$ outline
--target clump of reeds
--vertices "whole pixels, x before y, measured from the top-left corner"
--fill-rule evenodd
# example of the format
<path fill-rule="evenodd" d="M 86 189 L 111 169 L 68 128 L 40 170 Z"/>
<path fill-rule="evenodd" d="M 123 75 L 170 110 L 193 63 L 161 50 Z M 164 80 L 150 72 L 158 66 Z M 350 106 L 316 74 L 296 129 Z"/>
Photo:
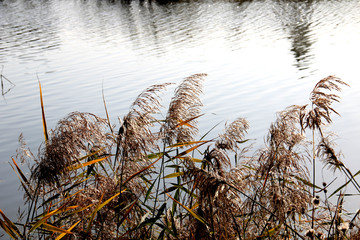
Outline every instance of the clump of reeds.
<path fill-rule="evenodd" d="M 348 219 L 344 208 L 345 188 L 351 183 L 360 193 L 360 187 L 355 179 L 360 171 L 354 174 L 347 168 L 334 148 L 334 143 L 324 130 L 325 125 L 332 122 L 331 113 L 339 114 L 331 104 L 339 101 L 339 96 L 332 92 L 341 90 L 340 86 L 347 84 L 332 75 L 319 81 L 310 94 L 310 105 L 293 105 L 278 113 L 276 119 L 269 128 L 264 147 L 250 155 L 249 149 L 251 142 L 246 136 L 250 124 L 241 117 L 226 125 L 224 130 L 217 138 L 209 140 L 198 139 L 197 123 L 201 116 L 201 105 L 202 83 L 207 74 L 195 74 L 184 79 L 177 88 L 167 110 L 166 119 L 158 119 L 162 110 L 159 94 L 169 84 L 153 85 L 146 89 L 136 98 L 129 111 L 121 120 L 117 133 L 107 119 L 88 113 L 73 112 L 59 122 L 54 130 L 48 132 L 40 86 L 40 93 L 45 141 L 41 146 L 38 156 L 31 153 L 22 137 L 18 158 L 21 162 L 30 157 L 30 179 L 24 174 L 15 159 L 12 166 L 18 175 L 27 198 L 27 206 L 20 220 L 15 224 L 0 210 L 0 225 L 12 239 L 217 239 L 355 239 L 359 238 L 358 211 Z M 328 193 L 331 183 L 324 183 L 320 187 L 315 180 L 315 163 L 318 159 L 335 174 L 340 170 L 346 176 L 346 180 L 332 192 Z M 306 168 L 312 164 L 312 171 Z"/>

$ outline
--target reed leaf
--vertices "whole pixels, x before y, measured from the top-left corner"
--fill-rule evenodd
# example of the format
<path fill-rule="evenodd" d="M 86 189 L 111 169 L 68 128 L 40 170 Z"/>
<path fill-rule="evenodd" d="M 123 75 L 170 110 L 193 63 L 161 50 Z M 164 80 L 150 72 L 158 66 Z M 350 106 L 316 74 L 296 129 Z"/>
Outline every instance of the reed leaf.
<path fill-rule="evenodd" d="M 89 177 L 84 179 L 83 179 L 80 181 L 76 181 L 74 184 L 67 188 L 63 190 L 62 190 L 61 194 L 59 193 L 56 194 L 45 200 L 44 201 L 39 207 L 39 208 L 42 207 L 56 199 L 64 195 L 65 195 L 73 189 L 77 187 L 89 179 L 91 178 Z M 66 186 L 61 186 L 64 187 Z M 48 193 L 50 193 L 49 191 Z"/>
<path fill-rule="evenodd" d="M 31 184 L 30 183 L 21 170 L 13 158 L 12 159 L 14 164 L 16 168 L 16 170 L 10 163 L 11 168 L 13 169 L 15 173 L 18 177 L 25 192 L 30 199 L 32 196 L 31 192 L 32 188 Z"/>
<path fill-rule="evenodd" d="M 99 204 L 96 206 L 91 215 L 90 218 L 86 232 L 89 232 L 90 228 L 91 230 L 92 223 L 95 217 L 96 213 L 100 210 L 106 205 L 111 202 L 114 198 L 118 196 L 122 193 L 126 191 L 126 189 L 125 189 L 118 193 L 117 193 L 102 203 L 101 202 L 103 198 L 104 194 L 101 197 L 99 201 Z"/>
<path fill-rule="evenodd" d="M 12 160 L 17 170 L 21 177 L 21 178 L 27 186 L 30 186 L 30 183 L 23 173 L 14 159 L 13 157 Z"/>
<path fill-rule="evenodd" d="M 176 128 L 180 127 L 184 125 L 194 128 L 194 126 L 190 125 L 189 122 L 198 118 L 204 115 L 205 114 L 201 114 L 201 115 L 196 116 L 188 119 L 184 121 L 180 120 L 178 120 L 179 124 L 178 124 L 174 127 Z"/>
<path fill-rule="evenodd" d="M 211 142 L 209 141 L 205 141 L 201 143 L 182 152 L 175 156 L 174 158 L 179 158 L 193 151 L 206 143 Z"/>
<path fill-rule="evenodd" d="M 4 221 L 0 219 L 0 223 L 1 229 L 2 227 L 4 231 L 13 239 L 17 240 L 18 238 L 12 229 L 10 228 L 9 227 Z"/>
<path fill-rule="evenodd" d="M 108 112 L 107 108 L 104 94 L 104 90 L 102 86 L 102 95 L 104 106 L 105 111 L 107 119 L 108 125 L 110 129 L 112 134 L 114 134 L 113 128 L 112 128 Z"/>
<path fill-rule="evenodd" d="M 67 211 L 72 210 L 78 207 L 79 206 L 74 206 L 66 207 L 66 205 L 65 204 L 60 207 L 46 214 L 38 221 L 37 221 L 29 231 L 29 233 L 30 233 L 41 226 L 42 225 L 46 222 L 47 222 L 48 219 L 56 214 Z"/>
<path fill-rule="evenodd" d="M 137 199 L 132 203 L 131 204 L 127 209 L 125 213 L 123 214 L 122 218 L 119 222 L 118 225 L 121 225 L 127 217 L 135 205 L 138 201 L 138 199 Z"/>
<path fill-rule="evenodd" d="M 167 175 L 163 177 L 163 179 L 172 178 L 182 176 L 184 175 L 184 172 L 174 172 L 176 173 L 172 173 Z"/>
<path fill-rule="evenodd" d="M 76 160 L 78 162 L 80 162 L 86 159 L 94 156 L 100 152 L 101 152 L 106 148 L 101 148 L 96 151 L 90 153 Z"/>
<path fill-rule="evenodd" d="M 206 141 L 202 140 L 204 141 L 194 141 L 179 143 L 173 144 L 169 146 L 167 146 L 167 148 L 180 147 L 182 147 L 195 144 L 200 143 L 206 143 L 210 141 Z"/>
<path fill-rule="evenodd" d="M 158 159 L 151 164 L 144 168 L 133 174 L 127 179 L 125 181 L 123 184 L 124 185 L 138 175 L 143 172 L 150 168 L 157 162 L 162 158 L 160 156 Z"/>
<path fill-rule="evenodd" d="M 267 233 L 265 233 L 260 236 L 259 236 L 255 238 L 260 240 L 263 239 L 268 239 L 270 237 L 274 236 L 280 229 L 283 224 L 278 224 L 278 225 L 271 229 L 267 231 L 265 232 Z"/>
<path fill-rule="evenodd" d="M 105 157 L 93 160 L 83 163 L 75 164 L 71 166 L 68 167 L 68 170 L 77 170 L 77 169 L 85 167 L 102 161 L 109 158 L 111 156 L 107 156 Z"/>
<path fill-rule="evenodd" d="M 42 226 L 42 228 L 50 231 L 56 233 L 56 232 L 58 233 L 71 234 L 73 233 L 68 230 L 63 229 L 52 225 L 51 224 L 43 223 Z"/>
<path fill-rule="evenodd" d="M 157 181 L 153 181 L 153 182 L 148 189 L 145 196 L 144 202 L 146 202 L 149 198 L 151 194 L 151 192 L 156 182 Z"/>
<path fill-rule="evenodd" d="M 360 174 L 360 170 L 357 172 L 342 185 L 335 190 L 329 197 L 330 198 L 340 191 L 350 183 L 355 177 L 356 176 Z"/>
<path fill-rule="evenodd" d="M 23 237 L 19 230 L 16 226 L 11 220 L 7 218 L 3 211 L 0 208 L 0 214 L 4 220 L 6 222 L 4 222 L 0 225 L 5 226 L 6 226 L 8 230 L 17 235 L 21 238 L 23 238 Z M 5 231 L 7 230 L 3 227 Z M 0 220 L 1 222 L 1 218 Z"/>
<path fill-rule="evenodd" d="M 40 99 L 41 107 L 42 117 L 43 129 L 45 141 L 47 143 L 49 138 L 47 128 L 45 113 L 43 101 L 42 91 L 41 84 L 39 78 L 38 79 L 40 95 Z"/>
<path fill-rule="evenodd" d="M 90 217 L 86 231 L 87 234 L 90 230 L 92 226 L 92 223 L 94 219 L 97 212 L 96 210 L 99 205 L 100 205 L 105 193 L 104 192 L 101 196 L 97 205 L 91 214 Z"/>
<path fill-rule="evenodd" d="M 182 207 L 191 214 L 191 215 L 202 223 L 206 225 L 208 225 L 205 220 L 205 219 L 200 216 L 197 214 L 195 212 L 172 197 L 167 192 L 166 194 L 167 196 L 171 198 L 171 199 Z"/>
<path fill-rule="evenodd" d="M 77 223 L 80 223 L 82 221 L 80 220 L 78 221 L 71 226 L 67 231 L 70 231 L 79 224 Z M 54 240 L 59 240 L 63 238 L 67 233 L 62 233 Z"/>
<path fill-rule="evenodd" d="M 81 208 L 74 211 L 72 211 L 69 213 L 63 218 L 62 219 L 68 218 L 72 216 L 76 216 L 75 215 L 82 212 L 91 207 L 95 205 L 95 203 L 91 203 L 93 204 L 90 204 L 86 206 Z"/>

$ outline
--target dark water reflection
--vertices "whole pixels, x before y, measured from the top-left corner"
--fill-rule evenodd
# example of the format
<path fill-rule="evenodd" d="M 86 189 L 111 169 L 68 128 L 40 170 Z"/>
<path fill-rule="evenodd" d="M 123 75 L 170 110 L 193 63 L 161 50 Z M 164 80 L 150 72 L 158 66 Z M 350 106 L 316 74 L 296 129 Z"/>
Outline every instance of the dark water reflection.
<path fill-rule="evenodd" d="M 251 124 L 249 138 L 256 139 L 258 145 L 263 144 L 263 138 L 270 123 L 274 120 L 276 112 L 291 104 L 304 104 L 316 81 L 330 74 L 337 75 L 353 87 L 342 92 L 342 103 L 336 106 L 343 118 L 335 118 L 333 128 L 339 135 L 339 143 L 348 163 L 356 169 L 360 168 L 355 150 L 360 131 L 357 121 L 360 117 L 359 57 L 360 53 L 360 1 L 292 1 L 274 0 L 230 2 L 226 1 L 191 1 L 168 4 L 133 1 L 127 3 L 90 0 L 2 0 L 0 4 L 0 64 L 3 68 L 2 74 L 16 85 L 0 99 L 0 209 L 10 209 L 11 215 L 16 213 L 15 203 L 20 203 L 16 177 L 7 163 L 16 153 L 18 136 L 22 131 L 29 145 L 35 152 L 42 139 L 41 115 L 39 108 L 37 77 L 42 81 L 47 118 L 49 127 L 54 127 L 57 121 L 71 111 L 87 111 L 104 116 L 101 89 L 103 83 L 108 108 L 114 122 L 125 113 L 136 95 L 151 83 L 176 82 L 193 73 L 205 72 L 210 75 L 205 83 L 203 100 L 206 119 L 201 122 L 201 131 L 205 132 L 221 120 L 230 121 L 239 116 L 247 117 Z M 171 97 L 165 94 L 164 99 Z"/>
<path fill-rule="evenodd" d="M 296 61 L 295 66 L 301 71 L 310 68 L 312 55 L 311 50 L 312 44 L 314 41 L 312 34 L 312 30 L 311 26 L 315 23 L 312 20 L 314 10 L 313 5 L 311 1 L 295 1 L 293 2 L 281 2 L 276 8 L 275 12 L 278 17 L 282 23 L 284 29 L 287 33 L 291 42 L 291 51 L 293 54 Z"/>

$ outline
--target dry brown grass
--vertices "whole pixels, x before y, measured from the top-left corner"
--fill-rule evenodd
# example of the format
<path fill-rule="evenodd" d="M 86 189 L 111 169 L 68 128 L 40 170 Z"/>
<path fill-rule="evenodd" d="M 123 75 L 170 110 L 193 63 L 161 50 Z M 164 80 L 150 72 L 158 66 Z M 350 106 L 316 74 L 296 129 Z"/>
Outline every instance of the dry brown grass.
<path fill-rule="evenodd" d="M 59 122 L 55 129 L 44 135 L 49 137 L 36 158 L 27 147 L 23 139 L 18 157 L 21 161 L 27 158 L 32 162 L 31 177 L 27 178 L 14 160 L 13 165 L 19 176 L 28 200 L 23 219 L 15 225 L 1 212 L 0 225 L 10 237 L 21 239 L 142 239 L 359 239 L 358 212 L 347 218 L 344 202 L 347 197 L 344 193 L 347 186 L 352 185 L 360 193 L 356 178 L 359 172 L 353 174 L 342 162 L 340 154 L 335 151 L 334 143 L 323 129 L 332 122 L 331 113 L 339 114 L 332 106 L 340 97 L 332 92 L 341 90 L 340 86 L 347 84 L 332 75 L 319 81 L 311 92 L 309 105 L 293 105 L 278 113 L 267 134 L 264 147 L 250 155 L 249 149 L 251 142 L 246 136 L 250 124 L 242 117 L 226 125 L 224 130 L 216 139 L 196 141 L 199 133 L 197 122 L 201 116 L 201 105 L 202 83 L 207 74 L 196 74 L 186 78 L 177 88 L 168 108 L 165 120 L 157 119 L 162 108 L 159 95 L 169 84 L 154 85 L 146 89 L 136 98 L 129 111 L 121 120 L 116 134 L 108 120 L 89 113 L 73 113 Z M 325 167 L 329 167 L 334 175 L 341 171 L 347 178 L 329 194 L 329 184 L 325 183 L 319 188 L 315 178 L 315 161 L 323 161 Z"/>

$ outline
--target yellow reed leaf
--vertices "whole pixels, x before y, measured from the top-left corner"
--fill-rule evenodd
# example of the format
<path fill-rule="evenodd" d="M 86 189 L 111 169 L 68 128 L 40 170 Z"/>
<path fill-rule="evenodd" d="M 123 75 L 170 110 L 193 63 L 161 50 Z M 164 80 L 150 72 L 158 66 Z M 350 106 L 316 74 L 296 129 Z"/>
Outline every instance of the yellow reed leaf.
<path fill-rule="evenodd" d="M 59 240 L 63 238 L 67 233 L 62 233 L 54 240 Z M 79 220 L 79 221 L 72 225 L 67 231 L 71 231 L 81 220 Z"/>
<path fill-rule="evenodd" d="M 104 160 L 110 157 L 111 156 L 107 156 L 105 157 L 93 160 L 88 162 L 75 164 L 71 166 L 68 167 L 68 170 L 74 170 L 88 166 Z"/>

